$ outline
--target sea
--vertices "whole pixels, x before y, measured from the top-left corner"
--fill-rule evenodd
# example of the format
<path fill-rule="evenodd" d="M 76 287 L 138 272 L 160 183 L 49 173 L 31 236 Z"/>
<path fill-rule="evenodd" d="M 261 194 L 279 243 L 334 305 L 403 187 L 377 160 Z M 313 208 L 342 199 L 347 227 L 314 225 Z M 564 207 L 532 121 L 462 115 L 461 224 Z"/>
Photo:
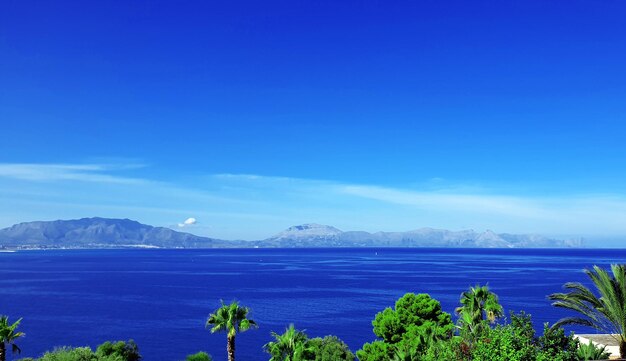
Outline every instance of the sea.
<path fill-rule="evenodd" d="M 521 249 L 336 248 L 332 249 L 204 249 L 49 250 L 0 253 L 0 314 L 10 315 L 10 321 L 23 318 L 20 328 L 27 335 L 17 343 L 22 349 L 21 357 L 35 357 L 58 346 L 95 346 L 107 340 L 135 340 L 145 361 L 183 361 L 186 355 L 202 351 L 210 353 L 215 361 L 226 360 L 226 334 L 212 334 L 205 327 L 207 316 L 224 302 L 235 300 L 250 308 L 250 317 L 258 323 L 259 328 L 237 335 L 236 352 L 239 360 L 259 361 L 270 359 L 261 347 L 272 339 L 271 332 L 282 333 L 291 322 L 310 337 L 335 335 L 344 340 L 354 352 L 365 343 L 375 340 L 371 323 L 377 313 L 392 305 L 407 292 L 426 293 L 440 301 L 444 310 L 451 313 L 458 306 L 461 292 L 477 284 L 487 284 L 498 296 L 506 312 L 523 310 L 532 315 L 535 328 L 540 332 L 545 322 L 552 323 L 571 313 L 551 306 L 546 295 L 561 291 L 564 283 L 572 281 L 589 282 L 582 269 L 598 265 L 603 267 L 626 261 L 626 250 L 604 249 Z M 20 358 L 9 354 L 8 360 Z"/>

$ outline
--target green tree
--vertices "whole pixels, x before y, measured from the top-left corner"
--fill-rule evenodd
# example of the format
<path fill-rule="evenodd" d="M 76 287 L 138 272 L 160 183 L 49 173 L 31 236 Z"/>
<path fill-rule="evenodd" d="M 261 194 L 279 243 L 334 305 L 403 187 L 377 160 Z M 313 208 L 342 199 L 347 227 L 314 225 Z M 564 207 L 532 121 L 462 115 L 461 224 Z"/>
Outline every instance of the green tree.
<path fill-rule="evenodd" d="M 186 358 L 186 361 L 212 361 L 212 359 L 210 355 L 207 353 L 202 351 L 195 354 L 188 355 Z"/>
<path fill-rule="evenodd" d="M 322 338 L 317 337 L 309 340 L 308 345 L 313 356 L 310 360 L 314 361 L 355 361 L 355 355 L 350 350 L 347 344 L 346 344 L 336 336 L 329 335 Z"/>
<path fill-rule="evenodd" d="M 96 352 L 95 352 L 97 356 L 119 356 L 125 361 L 138 361 L 142 358 L 137 345 L 132 339 L 126 342 L 122 341 L 115 342 L 113 343 L 108 341 L 98 346 Z"/>
<path fill-rule="evenodd" d="M 227 352 L 229 361 L 235 361 L 235 338 L 238 333 L 244 332 L 252 328 L 257 326 L 256 322 L 252 319 L 248 319 L 249 308 L 239 306 L 238 302 L 234 301 L 231 304 L 227 305 L 222 300 L 222 306 L 209 316 L 206 323 L 206 327 L 210 329 L 211 333 L 220 332 L 227 332 Z"/>
<path fill-rule="evenodd" d="M 9 323 L 8 317 L 3 315 L 4 316 L 0 316 L 0 361 L 6 361 L 6 346 L 11 344 L 12 352 L 15 353 L 20 353 L 21 349 L 16 345 L 15 341 L 19 338 L 26 335 L 22 332 L 16 331 L 20 324 L 22 320 L 21 318 L 12 324 Z"/>
<path fill-rule="evenodd" d="M 434 337 L 449 337 L 452 333 L 455 327 L 452 323 L 450 314 L 442 311 L 440 303 L 426 294 L 419 294 L 407 293 L 395 303 L 395 309 L 387 308 L 382 312 L 378 313 L 372 323 L 375 335 L 379 337 L 384 341 L 393 344 L 399 342 L 410 328 L 419 328 L 423 330 L 432 329 L 435 333 Z M 419 333 L 414 330 L 413 334 Z"/>
<path fill-rule="evenodd" d="M 477 285 L 462 293 L 460 299 L 461 306 L 455 309 L 455 313 L 459 316 L 457 323 L 458 327 L 463 338 L 471 342 L 482 334 L 488 326 L 485 321 L 493 323 L 503 315 L 503 308 L 499 303 L 497 295 L 489 290 L 488 285 L 482 286 Z"/>
<path fill-rule="evenodd" d="M 422 353 L 428 348 L 428 344 L 436 340 L 450 338 L 454 329 L 450 314 L 442 311 L 440 303 L 426 294 L 418 294 L 408 293 L 396 301 L 395 308 L 387 308 L 383 311 L 378 313 L 372 323 L 374 334 L 382 340 L 369 344 L 365 344 L 361 350 L 357 351 L 357 357 L 362 361 L 376 361 L 387 360 L 411 353 Z"/>
<path fill-rule="evenodd" d="M 567 317 L 559 320 L 553 327 L 558 327 L 568 324 L 577 324 L 591 327 L 606 333 L 615 335 L 619 343 L 620 357 L 626 359 L 626 266 L 612 264 L 610 273 L 595 265 L 592 270 L 586 268 L 584 271 L 595 287 L 597 294 L 579 282 L 568 282 L 563 287 L 570 292 L 564 293 L 557 293 L 550 295 L 549 299 L 553 300 L 552 306 L 573 310 L 581 315 L 577 317 Z"/>
<path fill-rule="evenodd" d="M 312 351 L 309 347 L 308 342 L 308 337 L 303 331 L 297 330 L 293 324 L 290 324 L 282 335 L 274 332 L 270 332 L 274 340 L 264 345 L 264 350 L 271 355 L 270 361 L 299 361 L 307 359 L 307 355 Z"/>

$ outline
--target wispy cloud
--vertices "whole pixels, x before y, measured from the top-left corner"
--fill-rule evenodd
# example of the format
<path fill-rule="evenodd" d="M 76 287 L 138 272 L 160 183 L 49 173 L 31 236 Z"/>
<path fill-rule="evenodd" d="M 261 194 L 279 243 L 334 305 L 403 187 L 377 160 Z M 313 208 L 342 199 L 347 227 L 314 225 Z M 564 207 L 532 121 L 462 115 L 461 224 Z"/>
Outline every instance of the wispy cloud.
<path fill-rule="evenodd" d="M 351 184 L 338 182 L 282 177 L 267 177 L 255 175 L 220 175 L 219 178 L 225 180 L 236 180 L 239 186 L 246 184 L 251 188 L 280 189 L 282 193 L 297 194 L 305 194 L 309 198 L 314 197 L 328 204 L 327 212 L 336 214 L 338 209 L 333 206 L 357 209 L 353 214 L 354 218 L 368 219 L 369 224 L 377 215 L 386 222 L 391 222 L 396 225 L 403 224 L 407 227 L 430 226 L 434 225 L 449 228 L 490 228 L 502 231 L 539 232 L 564 235 L 619 234 L 626 236 L 626 197 L 618 194 L 573 194 L 557 196 L 532 196 L 520 194 L 504 194 L 492 192 L 483 187 L 445 184 L 445 188 L 435 189 L 430 183 L 426 190 L 368 185 Z M 308 204 L 303 207 L 318 207 L 320 204 Z M 374 202 L 363 204 L 359 199 Z M 368 224 L 362 224 L 361 229 L 367 229 Z M 380 222 L 376 225 L 384 227 Z"/>
<path fill-rule="evenodd" d="M 134 184 L 146 182 L 145 180 L 112 175 L 111 172 L 120 170 L 133 169 L 140 167 L 139 165 L 83 164 L 30 164 L 26 163 L 20 164 L 4 163 L 0 163 L 0 177 L 4 177 L 32 181 L 56 181 L 65 180 L 89 182 Z"/>
<path fill-rule="evenodd" d="M 458 193 L 442 193 L 437 191 L 425 192 L 389 188 L 374 186 L 345 185 L 337 187 L 339 191 L 345 194 L 377 200 L 383 202 L 412 206 L 420 209 L 443 210 L 459 212 L 470 212 L 504 214 L 517 217 L 534 218 L 541 218 L 555 216 L 552 212 L 531 199 L 511 196 L 497 195 L 478 195 Z"/>
<path fill-rule="evenodd" d="M 150 224 L 189 227 L 197 216 L 212 227 L 194 226 L 193 230 L 213 237 L 254 239 L 263 238 L 291 225 L 308 222 L 325 223 L 347 230 L 408 230 L 426 226 L 453 229 L 491 229 L 503 232 L 530 232 L 558 235 L 584 236 L 601 234 L 626 236 L 626 196 L 618 194 L 609 195 L 579 194 L 538 196 L 512 192 L 492 191 L 484 187 L 439 182 L 439 188 L 431 182 L 424 185 L 410 184 L 403 188 L 322 180 L 242 174 L 217 174 L 166 182 L 149 176 L 151 171 L 132 164 L 6 164 L 0 164 L 0 217 L 5 226 L 21 217 L 27 220 L 98 215 L 123 218 L 130 217 Z M 134 177 L 125 176 L 132 167 Z"/>

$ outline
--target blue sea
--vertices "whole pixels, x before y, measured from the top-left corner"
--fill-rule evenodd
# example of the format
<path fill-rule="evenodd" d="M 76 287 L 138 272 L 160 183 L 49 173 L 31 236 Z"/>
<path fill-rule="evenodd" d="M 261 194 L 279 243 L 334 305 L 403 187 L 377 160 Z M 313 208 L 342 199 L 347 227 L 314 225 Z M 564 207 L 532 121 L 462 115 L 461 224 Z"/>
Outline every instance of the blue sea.
<path fill-rule="evenodd" d="M 271 340 L 270 331 L 281 333 L 290 322 L 312 337 L 334 334 L 341 338 L 355 351 L 364 343 L 374 340 L 371 323 L 375 315 L 407 292 L 428 293 L 440 301 L 447 312 L 452 312 L 458 304 L 460 293 L 472 285 L 486 283 L 498 294 L 506 312 L 524 310 L 531 314 L 538 330 L 544 322 L 554 322 L 567 312 L 551 307 L 546 295 L 560 291 L 564 283 L 570 281 L 587 281 L 582 269 L 596 264 L 602 266 L 626 262 L 626 250 L 590 249 L 395 249 L 316 249 L 104 250 L 27 251 L 12 253 L 0 253 L 0 314 L 9 314 L 12 320 L 23 316 L 21 328 L 27 335 L 19 343 L 23 351 L 21 357 L 36 357 L 58 345 L 95 346 L 103 341 L 135 339 L 146 361 L 180 361 L 188 355 L 204 349 L 217 361 L 226 359 L 226 335 L 212 334 L 205 328 L 206 317 L 224 301 L 238 300 L 252 309 L 251 316 L 261 327 L 237 336 L 237 353 L 240 360 L 268 360 L 261 346 Z"/>

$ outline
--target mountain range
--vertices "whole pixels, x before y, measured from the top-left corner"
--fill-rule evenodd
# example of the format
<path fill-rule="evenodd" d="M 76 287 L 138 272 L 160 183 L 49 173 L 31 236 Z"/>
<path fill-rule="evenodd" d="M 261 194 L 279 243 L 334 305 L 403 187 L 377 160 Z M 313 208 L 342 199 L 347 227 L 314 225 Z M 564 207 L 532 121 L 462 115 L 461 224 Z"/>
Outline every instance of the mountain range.
<path fill-rule="evenodd" d="M 39 221 L 21 223 L 0 230 L 0 249 L 53 249 L 76 248 L 127 248 L 131 247 L 152 248 L 241 248 L 250 247 L 259 248 L 332 247 L 447 247 L 470 248 L 537 248 L 582 247 L 582 240 L 559 240 L 536 235 L 496 233 L 491 231 L 477 232 L 472 230 L 454 231 L 426 228 L 403 232 L 385 232 L 343 231 L 331 226 L 316 224 L 305 224 L 291 227 L 267 239 L 255 241 L 224 240 L 199 236 L 162 227 L 155 227 L 127 219 L 113 219 L 96 217 L 73 220 Z"/>

